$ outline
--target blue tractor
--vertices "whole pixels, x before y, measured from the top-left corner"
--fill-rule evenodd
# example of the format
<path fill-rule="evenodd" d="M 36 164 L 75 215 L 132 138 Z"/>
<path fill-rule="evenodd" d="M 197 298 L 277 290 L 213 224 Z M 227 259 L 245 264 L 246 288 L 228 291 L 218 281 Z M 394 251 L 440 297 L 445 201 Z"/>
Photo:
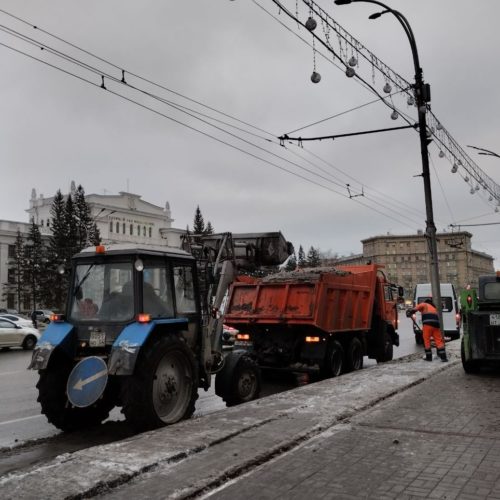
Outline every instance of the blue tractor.
<path fill-rule="evenodd" d="M 127 421 L 139 432 L 174 423 L 193 415 L 199 387 L 208 390 L 211 384 L 211 375 L 220 372 L 225 363 L 221 343 L 223 321 L 222 308 L 226 292 L 238 269 L 254 270 L 280 264 L 288 257 L 291 247 L 279 232 L 241 235 L 224 234 L 202 237 L 195 241 L 189 236 L 185 241 L 185 249 L 124 244 L 87 248 L 73 257 L 68 298 L 65 313 L 55 315 L 35 347 L 29 368 L 39 370 L 38 401 L 49 422 L 66 432 L 102 423 L 116 405 L 121 407 Z M 237 369 L 242 365 L 249 366 L 248 360 L 233 356 L 231 363 Z M 254 387 L 253 396 L 258 396 L 258 387 Z M 234 388 L 235 384 L 222 384 Z M 219 394 L 227 400 L 229 395 Z"/>

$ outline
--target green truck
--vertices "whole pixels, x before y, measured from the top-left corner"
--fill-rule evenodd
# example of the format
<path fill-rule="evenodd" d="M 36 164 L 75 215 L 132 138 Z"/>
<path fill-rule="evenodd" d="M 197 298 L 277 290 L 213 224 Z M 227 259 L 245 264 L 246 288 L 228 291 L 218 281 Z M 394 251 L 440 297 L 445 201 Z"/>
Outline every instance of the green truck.
<path fill-rule="evenodd" d="M 494 364 L 500 365 L 500 271 L 495 274 L 480 276 L 478 289 L 463 290 L 460 297 L 463 334 L 461 345 L 461 357 L 463 367 L 466 373 L 478 373 L 482 366 Z"/>

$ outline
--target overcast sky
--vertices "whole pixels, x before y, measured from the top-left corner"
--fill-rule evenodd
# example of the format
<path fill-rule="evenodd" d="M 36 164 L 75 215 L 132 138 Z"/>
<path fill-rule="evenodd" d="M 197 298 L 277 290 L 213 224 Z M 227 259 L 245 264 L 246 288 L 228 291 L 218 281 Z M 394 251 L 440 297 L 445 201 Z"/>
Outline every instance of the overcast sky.
<path fill-rule="evenodd" d="M 105 78 L 106 91 L 100 88 L 102 78 L 1 31 L 1 42 L 91 81 L 93 85 L 0 45 L 0 154 L 1 174 L 0 219 L 26 221 L 31 188 L 47 196 L 68 191 L 72 179 L 89 193 L 110 194 L 128 190 L 159 206 L 169 200 L 176 227 L 191 225 L 196 204 L 217 231 L 247 232 L 280 230 L 297 248 L 300 244 L 343 255 L 362 252 L 360 240 L 380 234 L 409 234 L 425 228 L 425 208 L 421 162 L 418 134 L 413 129 L 304 144 L 304 150 L 290 143 L 281 148 L 276 137 L 375 100 L 376 96 L 318 52 L 315 57 L 316 71 L 322 75 L 321 83 L 311 83 L 314 60 L 311 45 L 312 35 L 292 22 L 271 0 L 190 0 L 176 1 L 86 0 L 2 0 L 0 8 L 117 66 L 105 64 L 1 12 L 0 25 L 27 35 L 119 79 L 123 67 L 128 87 Z M 499 32 L 500 4 L 497 0 L 386 0 L 389 5 L 405 14 L 415 34 L 425 80 L 432 85 L 432 111 L 488 177 L 500 183 L 500 158 L 479 156 L 468 144 L 500 152 Z M 364 3 L 336 7 L 331 0 L 317 2 L 356 39 L 410 83 L 414 77 L 410 46 L 401 26 L 389 14 L 371 22 L 367 16 L 380 9 Z M 450 225 L 500 222 L 500 217 L 482 189 L 472 195 L 461 174 L 452 174 L 450 160 L 440 158 L 435 143 L 430 146 L 434 215 L 438 231 L 451 230 Z M 406 125 L 402 119 L 391 120 L 391 110 L 380 101 L 289 135 L 311 137 Z M 500 268 L 500 238 L 498 225 L 474 227 L 461 226 L 473 233 L 472 248 L 493 255 Z M 383 95 L 384 79 L 362 60 L 356 70 Z M 301 0 L 283 0 L 283 4 L 305 22 L 309 11 Z M 189 115 L 129 88 L 134 87 L 195 111 Z M 393 104 L 416 122 L 416 109 L 396 94 Z M 113 91 L 150 108 L 156 113 L 115 95 Z M 352 193 L 365 195 L 349 199 L 348 182 Z M 237 122 L 213 110 L 217 110 L 246 123 Z M 165 87 L 158 88 L 133 74 Z M 205 108 L 182 97 L 210 106 Z M 345 58 L 354 55 L 344 49 Z M 333 46 L 337 37 L 330 33 Z"/>

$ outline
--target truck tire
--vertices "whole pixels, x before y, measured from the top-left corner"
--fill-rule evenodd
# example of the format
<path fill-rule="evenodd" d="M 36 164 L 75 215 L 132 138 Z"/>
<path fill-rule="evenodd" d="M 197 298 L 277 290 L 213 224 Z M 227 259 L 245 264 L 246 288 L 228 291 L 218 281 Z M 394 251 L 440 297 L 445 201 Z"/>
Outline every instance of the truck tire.
<path fill-rule="evenodd" d="M 393 357 L 393 343 L 389 333 L 386 328 L 383 333 L 383 343 L 379 352 L 376 358 L 377 363 L 392 361 Z"/>
<path fill-rule="evenodd" d="M 122 399 L 123 407 L 122 411 L 128 423 L 137 431 L 145 431 L 171 424 L 190 417 L 195 412 L 195 402 L 198 396 L 198 368 L 193 354 L 183 339 L 176 335 L 163 335 L 156 338 L 151 342 L 143 346 L 133 375 L 123 380 L 122 387 Z"/>
<path fill-rule="evenodd" d="M 476 374 L 480 372 L 480 363 L 476 360 L 467 360 L 465 357 L 465 352 L 464 341 L 462 338 L 461 345 L 461 359 L 463 368 L 466 374 Z"/>
<path fill-rule="evenodd" d="M 322 369 L 324 378 L 329 378 L 339 376 L 342 372 L 344 368 L 344 351 L 341 344 L 336 340 L 331 340 L 328 346 L 324 362 L 323 371 Z"/>
<path fill-rule="evenodd" d="M 48 422 L 63 431 L 73 431 L 88 428 L 99 424 L 107 418 L 111 410 L 115 405 L 115 393 L 112 386 L 112 382 L 108 380 L 108 385 L 102 397 L 91 406 L 83 408 L 74 407 L 69 402 L 66 393 L 66 384 L 72 367 L 69 361 L 61 361 L 61 356 L 57 359 L 52 360 L 47 369 L 39 371 L 40 378 L 36 386 L 39 392 L 37 400 L 41 405 L 41 413 L 47 417 Z"/>
<path fill-rule="evenodd" d="M 258 398 L 261 390 L 261 371 L 256 361 L 247 355 L 242 355 L 238 358 L 230 359 L 230 354 L 222 371 L 216 374 L 215 389 L 216 394 L 220 396 L 226 404 L 229 407 L 244 403 Z"/>
<path fill-rule="evenodd" d="M 345 355 L 346 366 L 345 371 L 347 372 L 356 371 L 362 369 L 363 365 L 363 347 L 362 343 L 359 338 L 354 337 L 349 341 Z"/>

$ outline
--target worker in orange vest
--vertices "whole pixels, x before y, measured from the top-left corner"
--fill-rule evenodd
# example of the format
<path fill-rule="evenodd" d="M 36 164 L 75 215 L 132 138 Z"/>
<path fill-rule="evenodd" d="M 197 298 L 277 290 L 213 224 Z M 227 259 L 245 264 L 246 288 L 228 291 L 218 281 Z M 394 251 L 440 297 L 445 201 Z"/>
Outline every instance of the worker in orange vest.
<path fill-rule="evenodd" d="M 417 311 L 422 314 L 423 332 L 423 339 L 425 354 L 424 360 L 428 361 L 432 361 L 431 338 L 433 338 L 435 343 L 438 357 L 444 362 L 449 361 L 446 354 L 445 343 L 440 327 L 438 312 L 432 300 L 432 298 L 428 297 L 414 308 L 407 311 L 407 317 L 411 317 Z"/>

